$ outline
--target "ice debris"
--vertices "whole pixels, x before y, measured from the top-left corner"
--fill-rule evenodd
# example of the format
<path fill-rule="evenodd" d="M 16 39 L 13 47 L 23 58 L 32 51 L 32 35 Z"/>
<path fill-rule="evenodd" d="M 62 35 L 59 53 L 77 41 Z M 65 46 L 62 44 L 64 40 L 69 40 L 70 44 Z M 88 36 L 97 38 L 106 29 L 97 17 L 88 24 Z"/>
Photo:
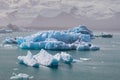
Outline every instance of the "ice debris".
<path fill-rule="evenodd" d="M 22 73 L 16 74 L 14 73 L 12 77 L 10 77 L 10 79 L 15 80 L 29 80 L 33 78 L 33 76 L 28 76 L 30 75 Z"/>

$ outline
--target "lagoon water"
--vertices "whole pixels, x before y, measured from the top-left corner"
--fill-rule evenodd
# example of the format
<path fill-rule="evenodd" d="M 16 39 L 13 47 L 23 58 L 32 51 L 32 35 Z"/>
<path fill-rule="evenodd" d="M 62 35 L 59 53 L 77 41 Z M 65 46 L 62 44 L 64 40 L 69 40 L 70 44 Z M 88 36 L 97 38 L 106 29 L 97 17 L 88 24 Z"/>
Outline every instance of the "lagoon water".
<path fill-rule="evenodd" d="M 84 60 L 82 61 L 77 63 L 73 63 L 70 65 L 60 63 L 57 69 L 54 69 L 46 67 L 41 66 L 40 68 L 35 68 L 22 65 L 18 63 L 17 57 L 21 55 L 26 55 L 27 51 L 28 50 L 23 50 L 18 48 L 17 45 L 2 45 L 2 41 L 7 37 L 12 37 L 29 35 L 36 32 L 15 32 L 17 33 L 12 33 L 0 34 L 0 80 L 9 80 L 13 73 L 17 73 L 16 74 L 20 73 L 24 73 L 34 77 L 34 78 L 30 80 L 120 80 L 120 34 L 113 34 L 113 38 L 97 38 L 93 40 L 93 43 L 99 46 L 100 46 L 101 49 L 98 51 L 75 51 L 77 50 L 65 51 L 68 53 L 72 55 L 74 59 L 86 58 L 91 59 L 86 61 Z M 32 50 L 30 51 L 34 54 L 36 54 L 40 51 L 38 50 Z M 50 52 L 51 54 L 55 54 L 62 51 L 47 51 Z"/>

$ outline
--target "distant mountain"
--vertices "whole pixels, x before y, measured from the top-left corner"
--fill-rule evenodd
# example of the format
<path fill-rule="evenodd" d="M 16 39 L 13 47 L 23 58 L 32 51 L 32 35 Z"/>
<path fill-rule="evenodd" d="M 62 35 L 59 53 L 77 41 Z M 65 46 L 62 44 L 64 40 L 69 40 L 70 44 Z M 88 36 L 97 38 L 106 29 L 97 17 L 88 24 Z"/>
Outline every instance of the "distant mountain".
<path fill-rule="evenodd" d="M 34 29 L 65 29 L 80 25 L 84 25 L 93 30 L 108 31 L 120 31 L 120 27 L 118 26 L 120 26 L 119 21 L 120 21 L 120 17 L 119 13 L 115 14 L 117 15 L 113 17 L 108 19 L 96 20 L 89 18 L 81 16 L 78 16 L 81 18 L 76 18 L 78 17 L 72 14 L 69 14 L 64 12 L 58 15 L 59 16 L 51 17 L 44 17 L 40 15 L 35 18 L 31 23 L 30 25 L 29 23 L 29 28 Z"/>
<path fill-rule="evenodd" d="M 58 15 L 54 17 L 44 17 L 40 15 L 35 18 L 29 26 L 30 26 L 34 28 L 44 29 L 49 28 L 54 28 L 59 29 L 71 27 L 79 25 L 80 23 L 79 19 L 77 19 L 73 16 L 71 15 L 73 14 L 68 14 L 64 12 L 63 12 Z"/>

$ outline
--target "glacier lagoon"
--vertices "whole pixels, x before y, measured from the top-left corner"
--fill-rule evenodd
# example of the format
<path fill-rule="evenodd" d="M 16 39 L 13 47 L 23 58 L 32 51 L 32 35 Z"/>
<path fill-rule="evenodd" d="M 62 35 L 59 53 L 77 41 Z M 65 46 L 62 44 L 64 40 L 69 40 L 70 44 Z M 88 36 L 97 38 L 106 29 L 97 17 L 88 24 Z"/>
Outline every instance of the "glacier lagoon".
<path fill-rule="evenodd" d="M 120 39 L 120 34 L 114 34 L 113 38 L 97 38 L 93 40 L 93 44 L 99 45 L 101 49 L 98 51 L 83 51 L 69 50 L 64 52 L 66 52 L 73 56 L 73 58 L 78 59 L 82 59 L 81 61 L 77 63 L 72 63 L 71 65 L 60 63 L 57 69 L 54 69 L 42 66 L 43 67 L 38 68 L 28 67 L 24 65 L 19 64 L 17 58 L 19 56 L 21 56 L 26 55 L 28 50 L 23 50 L 17 47 L 17 45 L 13 44 L 12 45 L 10 44 L 2 45 L 2 41 L 7 37 L 12 37 L 21 36 L 26 36 L 37 32 L 14 32 L 16 33 L 6 34 L 0 34 L 0 73 L 0 80 L 10 80 L 10 77 L 14 75 L 11 74 L 16 73 L 16 74 L 23 73 L 35 77 L 30 80 L 119 80 L 120 78 Z M 60 52 L 62 51 L 54 51 L 46 50 L 53 55 Z M 40 50 L 29 50 L 33 53 L 31 54 L 37 54 Z"/>

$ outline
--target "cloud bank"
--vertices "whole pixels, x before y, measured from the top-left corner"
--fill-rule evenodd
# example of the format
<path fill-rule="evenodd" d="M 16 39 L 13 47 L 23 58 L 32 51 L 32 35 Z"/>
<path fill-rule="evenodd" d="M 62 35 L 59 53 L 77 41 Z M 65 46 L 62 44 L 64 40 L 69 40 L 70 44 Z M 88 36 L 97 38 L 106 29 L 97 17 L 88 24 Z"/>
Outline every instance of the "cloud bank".
<path fill-rule="evenodd" d="M 46 17 L 54 17 L 58 15 L 63 12 L 72 14 L 78 17 L 79 19 L 79 16 L 87 17 L 93 19 L 98 20 L 110 18 L 115 16 L 116 13 L 120 13 L 120 0 L 0 0 L 0 21 L 3 23 L 8 22 L 12 22 L 19 23 L 23 22 L 23 24 L 30 24 L 28 23 L 39 15 Z"/>

